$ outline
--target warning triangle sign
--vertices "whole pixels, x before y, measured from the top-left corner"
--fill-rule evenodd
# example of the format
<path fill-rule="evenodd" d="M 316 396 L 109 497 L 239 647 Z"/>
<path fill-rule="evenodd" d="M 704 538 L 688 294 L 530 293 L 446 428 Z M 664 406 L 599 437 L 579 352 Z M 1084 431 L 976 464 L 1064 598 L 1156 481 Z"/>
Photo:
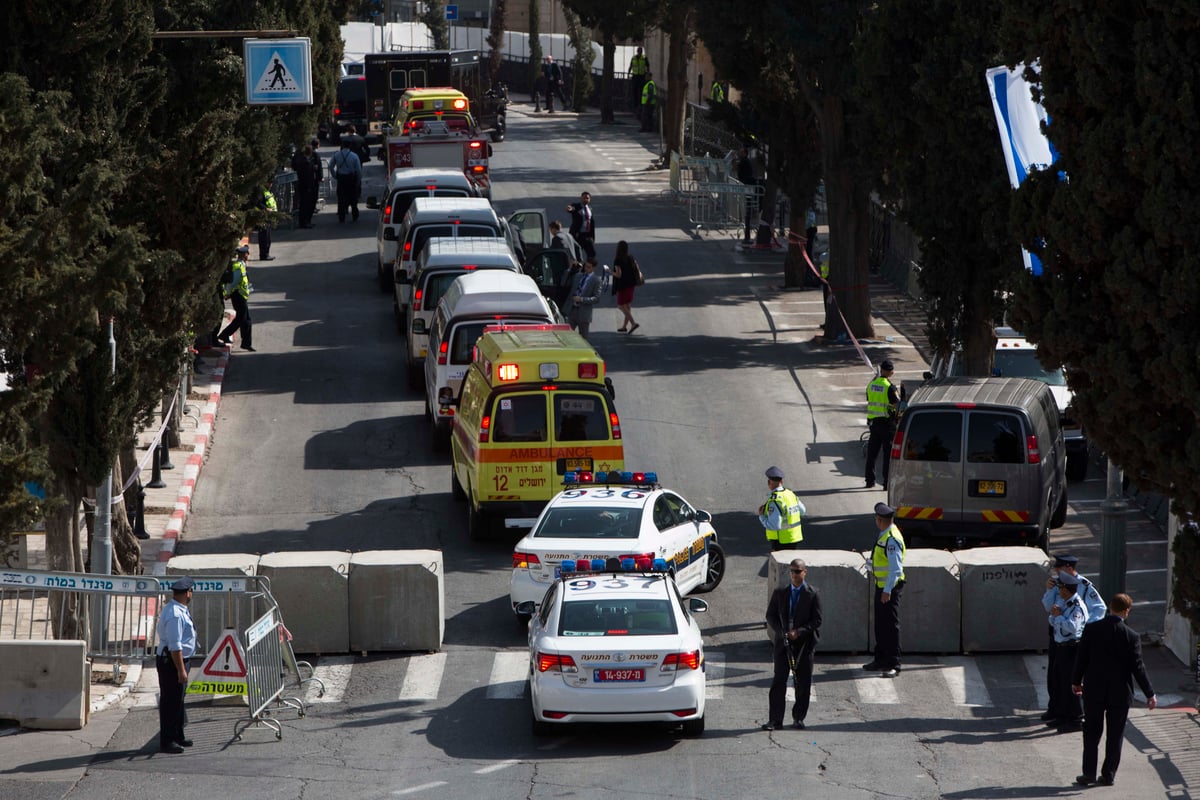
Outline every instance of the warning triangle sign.
<path fill-rule="evenodd" d="M 254 93 L 287 92 L 295 92 L 299 90 L 298 84 L 292 76 L 292 72 L 284 59 L 277 50 L 273 51 L 269 60 L 253 89 Z"/>
<path fill-rule="evenodd" d="M 238 640 L 237 633 L 234 629 L 225 629 L 200 670 L 200 678 L 229 679 L 240 678 L 244 680 L 248 676 L 245 664 L 244 652 Z"/>

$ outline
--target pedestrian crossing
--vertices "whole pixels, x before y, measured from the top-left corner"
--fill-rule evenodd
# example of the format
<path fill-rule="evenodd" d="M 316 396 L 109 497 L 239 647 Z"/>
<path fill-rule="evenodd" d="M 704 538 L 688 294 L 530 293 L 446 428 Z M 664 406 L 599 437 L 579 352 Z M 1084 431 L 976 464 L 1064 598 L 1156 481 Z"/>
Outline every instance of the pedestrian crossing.
<path fill-rule="evenodd" d="M 868 707 L 937 703 L 969 710 L 992 708 L 1036 710 L 1046 707 L 1046 656 L 1014 654 L 928 657 L 907 660 L 900 676 L 890 680 L 861 670 L 862 657 L 837 655 L 819 656 L 815 664 L 811 700 L 833 703 L 844 699 Z M 315 680 L 302 698 L 313 705 L 342 703 L 358 669 L 371 669 L 369 681 L 377 686 L 380 674 L 400 673 L 391 696 L 408 703 L 451 703 L 463 693 L 481 688 L 488 701 L 525 701 L 528 697 L 529 656 L 523 648 L 488 651 L 462 649 L 379 660 L 348 657 L 322 657 L 314 660 L 314 674 L 325 687 L 322 695 Z M 712 703 L 735 701 L 746 692 L 761 693 L 770 685 L 772 667 L 769 656 L 731 663 L 727 653 L 712 648 L 706 652 L 706 701 Z M 794 702 L 794 692 L 789 683 L 789 702 Z"/>

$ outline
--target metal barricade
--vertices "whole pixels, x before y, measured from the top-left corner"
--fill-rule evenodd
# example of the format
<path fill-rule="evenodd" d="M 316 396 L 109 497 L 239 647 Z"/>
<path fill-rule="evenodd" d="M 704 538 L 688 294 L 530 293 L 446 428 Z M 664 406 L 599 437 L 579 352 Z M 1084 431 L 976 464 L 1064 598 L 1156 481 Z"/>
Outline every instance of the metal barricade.
<path fill-rule="evenodd" d="M 720 184 L 732 180 L 733 160 L 732 153 L 723 158 L 695 157 L 682 155 L 672 152 L 670 160 L 670 191 L 679 202 L 688 202 L 703 190 L 700 188 L 706 184 Z"/>
<path fill-rule="evenodd" d="M 297 698 L 286 698 L 282 696 L 286 683 L 287 672 L 283 652 L 284 634 L 277 608 L 273 607 L 243 632 L 243 644 L 246 653 L 247 687 L 250 713 L 248 719 L 237 720 L 234 726 L 234 740 L 242 740 L 242 731 L 252 726 L 264 726 L 274 731 L 277 740 L 282 739 L 282 727 L 279 722 L 271 718 L 271 705 L 276 703 L 297 709 L 300 717 L 305 715 L 305 704 Z"/>
<path fill-rule="evenodd" d="M 763 193 L 763 186 L 741 184 L 733 178 L 722 182 L 703 182 L 698 185 L 696 191 L 688 196 L 688 207 L 689 221 L 697 227 L 718 230 L 741 227 L 750 218 L 753 227 L 757 227 L 755 220 L 760 218 Z"/>
<path fill-rule="evenodd" d="M 288 170 L 276 174 L 272 181 L 271 191 L 275 198 L 278 212 L 287 217 L 281 217 L 279 222 L 286 224 L 288 228 L 292 228 L 297 224 L 299 211 L 298 204 L 298 193 L 296 189 L 298 177 L 295 172 Z"/>

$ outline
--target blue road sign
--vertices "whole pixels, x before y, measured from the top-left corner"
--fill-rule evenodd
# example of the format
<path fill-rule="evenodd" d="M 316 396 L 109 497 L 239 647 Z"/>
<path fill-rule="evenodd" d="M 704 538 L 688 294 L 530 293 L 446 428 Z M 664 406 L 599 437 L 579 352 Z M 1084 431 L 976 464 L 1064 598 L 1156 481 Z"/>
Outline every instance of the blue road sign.
<path fill-rule="evenodd" d="M 309 38 L 291 38 L 287 39 L 244 39 L 245 82 L 247 103 L 251 105 L 311 105 L 313 101 L 311 58 L 311 47 Z"/>
<path fill-rule="evenodd" d="M 445 18 L 449 21 L 458 21 L 458 4 L 448 4 L 445 8 Z"/>

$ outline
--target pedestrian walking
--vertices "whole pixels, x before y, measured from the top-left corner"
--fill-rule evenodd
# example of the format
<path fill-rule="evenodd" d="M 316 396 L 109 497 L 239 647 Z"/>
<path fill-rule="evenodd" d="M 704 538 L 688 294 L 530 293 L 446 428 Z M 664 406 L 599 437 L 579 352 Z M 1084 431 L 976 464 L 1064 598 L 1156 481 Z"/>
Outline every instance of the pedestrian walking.
<path fill-rule="evenodd" d="M 347 128 L 347 132 L 340 138 L 340 143 L 344 143 L 348 144 L 350 149 L 359 157 L 360 164 L 364 165 L 370 161 L 370 157 L 369 148 L 364 138 L 357 130 L 356 126 L 352 124 Z"/>
<path fill-rule="evenodd" d="M 563 109 L 566 110 L 568 105 L 564 94 L 563 83 L 563 77 L 560 65 L 555 61 L 551 55 L 545 55 L 542 73 L 546 82 L 546 91 L 547 113 L 554 113 L 553 99 L 556 94 Z"/>
<path fill-rule="evenodd" d="M 583 191 L 580 196 L 580 202 L 566 205 L 566 210 L 572 214 L 572 220 L 569 227 L 569 232 L 580 245 L 589 258 L 595 258 L 595 222 L 590 203 L 591 197 L 589 192 Z"/>
<path fill-rule="evenodd" d="M 1077 572 L 1078 557 L 1070 554 L 1057 554 L 1052 572 L 1046 583 L 1046 590 L 1042 598 L 1043 607 L 1048 615 L 1059 599 L 1058 590 L 1060 575 L 1065 573 L 1073 576 L 1079 581 L 1078 594 L 1085 608 L 1085 624 L 1102 620 L 1107 616 L 1107 608 L 1099 592 L 1092 582 Z M 1057 668 L 1057 649 L 1053 626 L 1048 626 L 1047 669 L 1047 688 L 1049 703 L 1041 718 L 1045 721 L 1057 720 L 1060 715 L 1054 701 L 1053 685 Z"/>
<path fill-rule="evenodd" d="M 330 169 L 337 181 L 338 217 L 339 223 L 344 223 L 347 213 L 351 213 L 353 222 L 359 218 L 358 199 L 361 186 L 362 163 L 343 136 L 339 151 L 330 159 Z"/>
<path fill-rule="evenodd" d="M 1048 613 L 1048 621 L 1053 631 L 1056 651 L 1053 678 L 1050 688 L 1050 707 L 1056 710 L 1056 717 L 1047 721 L 1047 726 L 1057 728 L 1059 732 L 1074 732 L 1082 730 L 1083 712 L 1079 697 L 1072 690 L 1073 674 L 1079 644 L 1086 621 L 1086 611 L 1077 592 L 1079 581 L 1074 575 L 1064 572 L 1059 574 L 1057 590 L 1058 597 Z"/>
<path fill-rule="evenodd" d="M 248 256 L 249 246 L 243 245 L 237 249 L 238 255 L 232 261 L 226 272 L 228 278 L 222 288 L 224 298 L 230 300 L 235 312 L 235 317 L 218 336 L 218 342 L 224 345 L 230 345 L 233 333 L 241 331 L 241 348 L 250 352 L 256 352 L 252 345 L 252 322 L 248 306 L 250 288 L 245 260 Z"/>
<path fill-rule="evenodd" d="M 758 508 L 758 519 L 764 528 L 768 545 L 772 551 L 789 549 L 803 540 L 801 520 L 806 511 L 806 507 L 793 491 L 783 487 L 784 472 L 777 466 L 771 466 L 765 472 L 770 493 L 767 501 Z"/>
<path fill-rule="evenodd" d="M 266 219 L 256 228 L 260 257 L 260 261 L 269 261 L 275 259 L 270 254 L 272 239 L 271 233 L 275 220 L 275 213 L 277 209 L 276 199 L 270 189 L 272 178 L 268 177 L 263 182 L 255 198 L 255 208 L 264 212 Z"/>
<path fill-rule="evenodd" d="M 768 699 L 769 707 L 768 722 L 761 727 L 769 731 L 782 728 L 785 707 L 788 675 L 792 675 L 795 689 L 795 702 L 792 713 L 792 728 L 802 729 L 809 709 L 815 648 L 818 641 L 822 617 L 819 593 L 806 582 L 806 563 L 798 557 L 789 563 L 790 585 L 776 589 L 771 596 L 766 613 L 766 621 L 773 634 L 774 646 L 774 673 Z"/>
<path fill-rule="evenodd" d="M 875 651 L 873 660 L 862 668 L 867 671 L 879 672 L 883 677 L 895 677 L 901 671 L 901 656 L 899 609 L 901 596 L 906 583 L 904 568 L 906 545 L 900 530 L 894 523 L 895 510 L 881 501 L 874 506 L 874 519 L 879 535 L 872 552 L 872 562 L 875 585 L 874 598 L 874 617 Z"/>
<path fill-rule="evenodd" d="M 638 45 L 630 62 L 629 68 L 631 92 L 631 107 L 636 110 L 640 110 L 640 101 L 642 89 L 649 71 L 649 64 L 642 47 Z"/>
<path fill-rule="evenodd" d="M 623 316 L 622 325 L 616 330 L 621 333 L 633 333 L 640 325 L 635 321 L 631 310 L 636 288 L 641 281 L 640 266 L 630 252 L 627 241 L 622 240 L 618 242 L 612 266 L 613 272 L 612 290 L 616 298 L 617 306 Z"/>
<path fill-rule="evenodd" d="M 640 107 L 641 111 L 641 132 L 653 132 L 655 128 L 655 113 L 657 102 L 657 91 L 652 72 L 648 70 L 646 74 L 646 79 L 642 87 Z"/>
<path fill-rule="evenodd" d="M 311 145 L 305 145 L 297 151 L 291 160 L 291 166 L 296 176 L 296 187 L 299 224 L 300 228 L 312 228 L 312 216 L 315 210 L 319 180 L 313 166 L 313 149 Z"/>
<path fill-rule="evenodd" d="M 896 432 L 899 405 L 904 396 L 902 385 L 899 389 L 891 380 L 895 365 L 889 360 L 883 360 L 880 365 L 879 373 L 866 387 L 867 409 L 867 422 L 870 432 L 866 457 L 865 488 L 870 489 L 876 486 L 876 463 L 881 452 L 883 453 L 882 488 L 887 489 L 890 465 L 890 447 Z"/>
<path fill-rule="evenodd" d="M 1126 625 L 1133 603 L 1128 594 L 1120 593 L 1113 596 L 1109 607 L 1112 611 L 1106 617 L 1085 626 L 1080 642 L 1072 673 L 1072 690 L 1075 695 L 1082 695 L 1084 710 L 1082 773 L 1076 779 L 1076 783 L 1084 786 L 1098 782 L 1104 785 L 1113 785 L 1120 761 L 1125 727 L 1133 697 L 1133 683 L 1135 679 L 1147 699 L 1147 709 L 1154 710 L 1158 703 L 1142 658 L 1139 634 Z M 1107 729 L 1105 741 L 1105 757 L 1097 776 L 1099 741 L 1106 725 Z"/>
<path fill-rule="evenodd" d="M 159 709 L 160 731 L 159 752 L 178 754 L 194 744 L 184 732 L 186 720 L 184 700 L 189 671 L 188 661 L 196 650 L 196 633 L 189 607 L 193 594 L 193 580 L 187 576 L 177 579 L 172 585 L 172 599 L 163 606 L 156 627 L 156 670 L 158 675 L 160 696 Z"/>
<path fill-rule="evenodd" d="M 599 277 L 595 274 L 596 262 L 594 258 L 588 258 L 584 263 L 575 285 L 576 287 L 570 299 L 569 321 L 573 329 L 577 329 L 586 340 L 589 334 L 593 313 L 593 306 L 599 301 L 601 290 L 601 284 Z"/>

